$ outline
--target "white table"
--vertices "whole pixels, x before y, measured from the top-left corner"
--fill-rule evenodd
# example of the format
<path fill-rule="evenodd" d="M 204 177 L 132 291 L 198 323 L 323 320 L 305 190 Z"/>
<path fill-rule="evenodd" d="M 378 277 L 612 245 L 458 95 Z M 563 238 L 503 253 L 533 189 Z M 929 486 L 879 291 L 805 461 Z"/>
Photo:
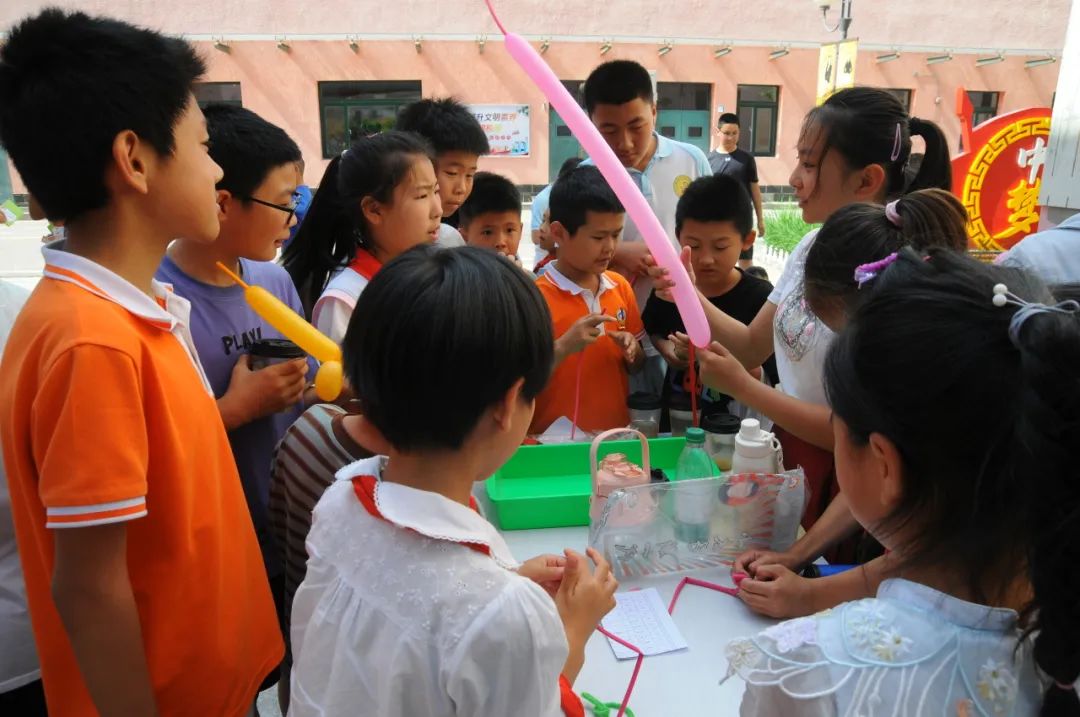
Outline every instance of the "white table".
<path fill-rule="evenodd" d="M 753 613 L 737 598 L 715 591 L 689 585 L 682 592 L 674 612 L 674 619 L 689 644 L 689 650 L 645 658 L 630 704 L 637 717 L 664 717 L 705 715 L 720 717 L 737 715 L 745 684 L 737 676 L 719 685 L 728 667 L 723 649 L 729 640 L 755 633 L 775 623 Z M 616 661 L 606 637 L 596 632 L 587 644 L 585 665 L 575 683 L 576 692 L 588 692 L 605 702 L 621 702 L 633 670 L 634 660 Z M 502 532 L 516 558 L 522 560 L 544 553 L 560 554 L 567 547 L 584 552 L 588 539 L 587 527 Z M 622 581 L 620 589 L 655 587 L 668 604 L 682 574 Z M 692 577 L 724 585 L 731 585 L 729 570 L 723 569 L 693 571 Z M 480 489 L 477 497 L 486 507 L 486 494 Z"/>

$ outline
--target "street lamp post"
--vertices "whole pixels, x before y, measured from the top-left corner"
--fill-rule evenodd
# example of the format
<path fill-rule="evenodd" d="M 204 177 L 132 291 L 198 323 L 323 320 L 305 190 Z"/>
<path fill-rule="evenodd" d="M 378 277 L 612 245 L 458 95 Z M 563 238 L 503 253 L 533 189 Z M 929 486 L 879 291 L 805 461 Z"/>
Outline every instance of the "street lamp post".
<path fill-rule="evenodd" d="M 852 22 L 852 8 L 853 0 L 841 0 L 840 18 L 837 24 L 831 27 L 829 26 L 827 17 L 833 3 L 826 0 L 813 0 L 814 4 L 820 9 L 824 25 L 827 31 L 831 33 L 839 30 L 844 41 L 848 36 L 848 31 Z"/>

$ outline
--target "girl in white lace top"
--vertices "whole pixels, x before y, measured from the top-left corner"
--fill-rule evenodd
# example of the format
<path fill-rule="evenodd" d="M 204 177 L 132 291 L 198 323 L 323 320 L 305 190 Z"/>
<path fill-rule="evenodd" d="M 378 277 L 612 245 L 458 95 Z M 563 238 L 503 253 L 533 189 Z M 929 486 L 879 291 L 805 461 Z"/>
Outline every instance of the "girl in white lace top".
<path fill-rule="evenodd" d="M 490 250 L 467 247 L 446 251 L 422 246 L 388 263 L 361 294 L 345 340 L 345 368 L 364 412 L 358 442 L 385 457 L 360 461 L 342 469 L 317 505 L 306 545 L 309 559 L 306 575 L 293 600 L 291 717 L 420 717 L 489 716 L 582 717 L 584 708 L 571 686 L 584 661 L 584 646 L 602 616 L 614 606 L 615 579 L 603 558 L 591 550 L 595 572 L 584 557 L 567 550 L 566 558 L 546 556 L 519 564 L 496 529 L 481 516 L 469 495 L 475 481 L 492 474 L 521 444 L 532 417 L 535 398 L 550 376 L 554 346 L 550 318 L 540 293 L 522 272 Z"/>
<path fill-rule="evenodd" d="M 1076 476 L 1080 447 L 1080 314 L 1076 303 L 1056 304 L 1039 281 L 1017 270 L 987 266 L 957 254 L 934 250 L 928 259 L 906 249 L 898 257 L 870 268 L 865 300 L 830 349 L 824 372 L 835 432 L 837 478 L 856 519 L 889 549 L 899 577 L 883 582 L 875 598 L 846 603 L 830 611 L 780 624 L 751 638 L 734 641 L 726 648 L 731 669 L 747 680 L 742 715 L 890 715 L 1080 715 L 1075 685 L 1080 669 L 1080 483 Z"/>

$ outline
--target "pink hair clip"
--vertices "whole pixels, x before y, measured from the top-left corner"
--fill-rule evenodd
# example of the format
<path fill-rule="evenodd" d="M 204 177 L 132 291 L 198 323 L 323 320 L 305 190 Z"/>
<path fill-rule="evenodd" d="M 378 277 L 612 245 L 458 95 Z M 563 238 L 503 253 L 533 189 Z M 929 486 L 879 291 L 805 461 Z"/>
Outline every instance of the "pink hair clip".
<path fill-rule="evenodd" d="M 902 133 L 901 124 L 898 122 L 895 129 L 894 144 L 891 155 L 890 160 L 894 162 L 898 160 L 902 150 Z"/>
<path fill-rule="evenodd" d="M 896 261 L 899 254 L 895 252 L 878 261 L 861 265 L 856 268 L 854 274 L 854 279 L 860 289 L 868 282 L 874 279 L 889 266 Z"/>

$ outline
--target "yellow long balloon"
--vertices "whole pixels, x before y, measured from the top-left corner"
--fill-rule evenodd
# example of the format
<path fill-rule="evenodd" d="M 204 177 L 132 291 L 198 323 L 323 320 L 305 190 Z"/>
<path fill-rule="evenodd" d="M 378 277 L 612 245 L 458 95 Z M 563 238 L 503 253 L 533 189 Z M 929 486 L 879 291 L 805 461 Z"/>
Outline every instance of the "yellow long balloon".
<path fill-rule="evenodd" d="M 315 382 L 316 393 L 321 400 L 333 401 L 340 395 L 343 383 L 342 353 L 340 347 L 279 299 L 264 288 L 248 284 L 219 261 L 216 265 L 244 289 L 245 300 L 256 313 L 283 335 L 319 361 L 321 365 L 316 375 Z"/>

